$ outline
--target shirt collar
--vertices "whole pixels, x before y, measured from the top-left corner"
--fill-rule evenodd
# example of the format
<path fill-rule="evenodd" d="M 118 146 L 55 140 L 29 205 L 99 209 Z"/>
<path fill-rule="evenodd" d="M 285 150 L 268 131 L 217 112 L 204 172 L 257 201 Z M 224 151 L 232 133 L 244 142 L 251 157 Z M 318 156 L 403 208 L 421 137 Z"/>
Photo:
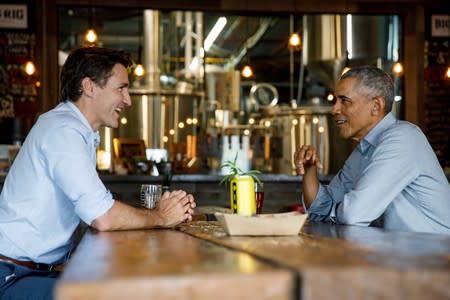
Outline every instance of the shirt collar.
<path fill-rule="evenodd" d="M 92 128 L 86 118 L 74 103 L 70 101 L 65 101 L 64 104 L 66 104 L 77 116 L 81 121 L 87 128 L 85 132 L 86 138 L 89 140 L 93 141 L 94 146 L 96 147 L 99 145 L 100 141 L 100 136 L 98 132 L 93 132 Z"/>
<path fill-rule="evenodd" d="M 388 113 L 381 121 L 377 123 L 373 129 L 369 131 L 369 132 L 360 142 L 358 146 L 360 150 L 363 155 L 370 147 L 371 146 L 376 146 L 379 142 L 379 138 L 382 133 L 389 127 L 393 125 L 396 121 L 396 118 L 391 114 L 393 113 Z"/>

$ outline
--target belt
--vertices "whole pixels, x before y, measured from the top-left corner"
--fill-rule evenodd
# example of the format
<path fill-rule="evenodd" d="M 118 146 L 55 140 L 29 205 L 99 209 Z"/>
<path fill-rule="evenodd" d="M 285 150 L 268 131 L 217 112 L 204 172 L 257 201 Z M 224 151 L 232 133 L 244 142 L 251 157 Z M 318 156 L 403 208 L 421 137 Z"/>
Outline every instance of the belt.
<path fill-rule="evenodd" d="M 41 271 L 52 271 L 54 267 L 54 265 L 45 264 L 41 263 L 36 263 L 32 261 L 23 261 L 14 259 L 0 254 L 0 262 L 3 262 L 17 265 Z"/>

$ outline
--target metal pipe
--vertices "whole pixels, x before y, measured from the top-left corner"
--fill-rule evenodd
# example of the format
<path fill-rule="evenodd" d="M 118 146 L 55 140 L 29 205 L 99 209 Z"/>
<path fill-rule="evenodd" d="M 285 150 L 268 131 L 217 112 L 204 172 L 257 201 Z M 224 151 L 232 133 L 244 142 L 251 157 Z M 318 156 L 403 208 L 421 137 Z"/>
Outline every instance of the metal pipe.
<path fill-rule="evenodd" d="M 159 91 L 160 87 L 160 71 L 159 66 L 160 46 L 159 48 L 160 40 L 159 24 L 160 22 L 160 15 L 159 11 L 155 10 L 144 10 L 143 14 L 144 30 L 144 44 L 143 55 L 144 67 L 146 71 L 144 82 L 148 90 L 153 91 Z"/>

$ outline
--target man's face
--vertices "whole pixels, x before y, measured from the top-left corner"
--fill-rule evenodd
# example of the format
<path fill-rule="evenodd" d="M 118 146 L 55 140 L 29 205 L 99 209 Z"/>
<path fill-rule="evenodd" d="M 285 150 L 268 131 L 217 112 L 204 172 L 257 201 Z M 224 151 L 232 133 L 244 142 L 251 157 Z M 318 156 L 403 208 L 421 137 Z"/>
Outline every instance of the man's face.
<path fill-rule="evenodd" d="M 335 93 L 336 101 L 333 107 L 332 112 L 341 137 L 346 139 L 350 138 L 359 141 L 374 127 L 379 120 L 378 116 L 374 115 L 374 102 L 367 96 L 361 93 L 358 88 L 358 80 L 350 77 L 339 81 L 336 86 Z"/>
<path fill-rule="evenodd" d="M 98 130 L 102 126 L 117 128 L 119 124 L 119 119 L 123 109 L 126 107 L 131 105 L 131 100 L 128 89 L 129 82 L 128 81 L 128 74 L 126 68 L 120 64 L 116 64 L 113 69 L 113 74 L 108 80 L 106 84 L 102 87 L 95 85 L 95 98 L 94 105 L 95 115 L 94 130 Z"/>

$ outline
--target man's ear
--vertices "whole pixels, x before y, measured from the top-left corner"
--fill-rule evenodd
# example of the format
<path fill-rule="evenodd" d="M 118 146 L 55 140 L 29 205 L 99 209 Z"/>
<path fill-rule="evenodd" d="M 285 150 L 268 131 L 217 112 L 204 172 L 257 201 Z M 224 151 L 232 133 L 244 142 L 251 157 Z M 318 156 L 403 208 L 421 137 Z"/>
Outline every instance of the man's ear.
<path fill-rule="evenodd" d="M 372 99 L 372 109 L 371 111 L 374 116 L 384 115 L 385 107 L 386 103 L 384 97 L 379 96 Z"/>
<path fill-rule="evenodd" d="M 83 91 L 84 94 L 89 97 L 93 95 L 94 87 L 94 83 L 90 78 L 86 77 L 82 80 L 81 85 L 81 87 Z"/>

